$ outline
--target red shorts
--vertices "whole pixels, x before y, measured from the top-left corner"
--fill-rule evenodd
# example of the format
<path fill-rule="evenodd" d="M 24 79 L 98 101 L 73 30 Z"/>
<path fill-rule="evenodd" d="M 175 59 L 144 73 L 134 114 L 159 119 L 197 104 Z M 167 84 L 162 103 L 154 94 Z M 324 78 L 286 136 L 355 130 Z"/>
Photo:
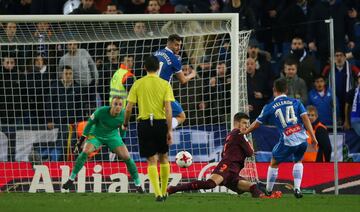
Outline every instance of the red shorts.
<path fill-rule="evenodd" d="M 239 164 L 228 161 L 220 161 L 219 163 L 213 171 L 212 174 L 217 174 L 223 177 L 223 181 L 220 185 L 226 187 L 239 194 L 243 193 L 244 191 L 239 190 L 237 187 L 239 180 L 244 180 L 246 179 L 240 176 L 239 175 L 241 168 Z"/>

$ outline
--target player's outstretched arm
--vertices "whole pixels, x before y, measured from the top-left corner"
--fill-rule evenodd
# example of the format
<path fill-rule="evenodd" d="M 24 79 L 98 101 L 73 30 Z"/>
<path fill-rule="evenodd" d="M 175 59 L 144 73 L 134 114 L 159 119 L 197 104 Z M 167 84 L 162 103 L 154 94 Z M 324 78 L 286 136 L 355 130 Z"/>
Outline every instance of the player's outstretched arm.
<path fill-rule="evenodd" d="M 255 120 L 250 126 L 244 133 L 246 135 L 250 133 L 256 129 L 261 125 L 258 121 Z"/>
<path fill-rule="evenodd" d="M 307 114 L 302 114 L 304 115 L 301 115 L 302 120 L 306 129 L 309 133 L 311 137 L 313 142 L 316 144 L 318 144 L 318 142 L 314 133 L 311 123 Z"/>
<path fill-rule="evenodd" d="M 196 77 L 196 73 L 197 74 L 195 70 L 193 70 L 189 75 L 185 76 L 183 72 L 181 71 L 177 73 L 176 74 L 177 77 L 181 84 L 185 84 L 186 83 L 195 77 Z"/>

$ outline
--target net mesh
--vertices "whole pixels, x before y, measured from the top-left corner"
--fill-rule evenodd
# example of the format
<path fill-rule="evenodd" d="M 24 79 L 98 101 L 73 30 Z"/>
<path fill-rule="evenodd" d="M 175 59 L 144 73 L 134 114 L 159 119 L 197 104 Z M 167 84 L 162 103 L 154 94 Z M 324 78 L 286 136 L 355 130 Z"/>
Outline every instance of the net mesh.
<path fill-rule="evenodd" d="M 31 23 L 13 22 L 2 23 L 4 29 L 0 31 L 1 62 L 0 103 L 1 122 L 0 143 L 0 189 L 8 191 L 26 191 L 35 192 L 43 190 L 48 192 L 63 191 L 60 186 L 68 177 L 78 154 L 73 154 L 74 145 L 81 134 L 87 119 L 97 107 L 109 104 L 110 80 L 114 73 L 122 65 L 131 71 L 137 79 L 145 75 L 143 68 L 143 61 L 145 57 L 166 46 L 167 35 L 176 33 L 184 38 L 181 53 L 184 75 L 196 70 L 197 76 L 183 86 L 175 77 L 172 82 L 175 97 L 182 105 L 187 118 L 183 124 L 174 130 L 174 142 L 169 151 L 172 173 L 172 184 L 197 178 L 207 164 L 219 161 L 224 138 L 231 128 L 231 94 L 239 93 L 239 111 L 247 111 L 246 79 L 245 62 L 249 32 L 240 32 L 239 67 L 232 67 L 231 58 L 231 21 L 185 21 L 170 21 L 165 19 L 158 21 L 120 21 Z M 134 186 L 128 178 L 128 173 L 124 163 L 105 146 L 98 153 L 91 156 L 83 169 L 79 174 L 77 182 L 77 192 L 123 192 L 134 191 Z M 136 163 L 147 190 L 151 191 L 147 180 L 145 159 L 139 156 L 135 116 L 133 116 L 124 142 Z M 193 156 L 194 164 L 186 169 L 178 168 L 174 162 L 176 153 L 181 150 L 188 150 Z M 252 181 L 257 181 L 255 158 L 250 158 L 241 174 Z M 239 87 L 237 92 L 231 90 L 231 79 L 234 71 L 239 71 Z"/>

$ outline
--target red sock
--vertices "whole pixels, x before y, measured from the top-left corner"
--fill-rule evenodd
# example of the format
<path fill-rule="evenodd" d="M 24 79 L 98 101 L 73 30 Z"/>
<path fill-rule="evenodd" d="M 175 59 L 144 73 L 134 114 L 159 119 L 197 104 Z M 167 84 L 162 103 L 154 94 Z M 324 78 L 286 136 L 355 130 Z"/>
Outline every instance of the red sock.
<path fill-rule="evenodd" d="M 256 197 L 255 198 L 260 196 L 263 192 L 261 192 L 258 188 L 256 184 L 255 184 L 251 186 L 250 187 L 250 192 L 252 195 L 252 197 Z"/>
<path fill-rule="evenodd" d="M 206 181 L 194 181 L 189 183 L 178 185 L 174 187 L 171 188 L 175 190 L 171 192 L 174 193 L 180 191 L 188 191 L 192 190 L 207 189 L 211 189 L 216 187 L 217 186 L 215 182 L 213 180 L 209 179 Z"/>

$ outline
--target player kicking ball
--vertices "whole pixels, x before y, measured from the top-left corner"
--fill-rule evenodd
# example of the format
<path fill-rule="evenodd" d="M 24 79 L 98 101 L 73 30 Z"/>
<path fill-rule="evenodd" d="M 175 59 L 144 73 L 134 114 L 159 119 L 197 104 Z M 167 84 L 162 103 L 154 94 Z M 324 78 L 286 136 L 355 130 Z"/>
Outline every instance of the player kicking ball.
<path fill-rule="evenodd" d="M 254 151 L 244 134 L 243 134 L 249 125 L 249 116 L 240 112 L 234 115 L 234 128 L 226 137 L 226 138 L 222 154 L 222 159 L 213 171 L 209 179 L 205 181 L 201 180 L 175 186 L 168 187 L 167 191 L 169 195 L 173 194 L 180 191 L 186 191 L 204 189 L 212 189 L 219 185 L 224 186 L 239 194 L 246 192 L 250 192 L 253 198 L 280 198 L 282 194 L 281 192 L 275 192 L 269 197 L 264 194 L 258 187 L 257 184 L 248 181 L 238 175 L 243 167 L 244 169 L 245 158 L 253 155 Z"/>
<path fill-rule="evenodd" d="M 135 162 L 131 159 L 127 148 L 123 142 L 122 138 L 125 134 L 121 127 L 123 123 L 125 113 L 123 107 L 123 99 L 118 96 L 114 96 L 111 102 L 111 106 L 104 106 L 97 109 L 90 117 L 84 130 L 83 134 L 76 145 L 75 151 L 81 147 L 82 143 L 86 140 L 85 144 L 77 159 L 68 181 L 61 187 L 66 190 L 67 190 L 73 187 L 75 178 L 87 160 L 88 156 L 102 145 L 108 146 L 112 152 L 116 153 L 116 155 L 124 161 L 137 188 L 137 193 L 143 193 L 141 186 L 141 182 Z"/>

